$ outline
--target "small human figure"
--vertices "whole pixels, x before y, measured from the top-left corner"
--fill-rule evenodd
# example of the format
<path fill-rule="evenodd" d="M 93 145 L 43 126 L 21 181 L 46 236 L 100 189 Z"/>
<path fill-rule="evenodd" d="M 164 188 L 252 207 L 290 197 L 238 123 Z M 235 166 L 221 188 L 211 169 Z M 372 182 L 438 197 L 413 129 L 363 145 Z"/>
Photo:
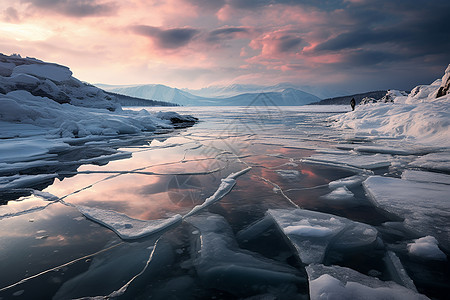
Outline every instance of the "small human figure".
<path fill-rule="evenodd" d="M 356 103 L 355 99 L 353 97 L 350 102 L 351 108 L 352 106 L 352 111 L 354 111 Z"/>

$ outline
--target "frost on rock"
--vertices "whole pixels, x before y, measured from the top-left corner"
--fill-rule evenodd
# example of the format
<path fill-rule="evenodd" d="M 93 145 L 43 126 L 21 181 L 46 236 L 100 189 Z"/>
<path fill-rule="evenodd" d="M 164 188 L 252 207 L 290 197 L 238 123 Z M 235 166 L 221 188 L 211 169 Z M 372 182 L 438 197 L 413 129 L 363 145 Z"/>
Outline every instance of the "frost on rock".
<path fill-rule="evenodd" d="M 438 246 L 439 244 L 437 240 L 432 236 L 426 236 L 415 240 L 414 242 L 407 245 L 408 251 L 411 256 L 417 257 L 428 260 L 448 260 L 445 254 L 440 250 Z"/>
<path fill-rule="evenodd" d="M 392 281 L 382 281 L 376 278 L 367 276 L 351 269 L 338 266 L 326 266 L 319 264 L 314 264 L 306 267 L 309 280 L 310 300 L 323 299 L 383 299 L 402 300 L 407 299 L 411 300 L 420 299 L 430 299 L 425 296 Z"/>
<path fill-rule="evenodd" d="M 198 229 L 198 235 L 193 235 L 192 239 L 191 251 L 193 258 L 193 262 L 199 276 L 205 286 L 226 291 L 237 296 L 247 296 L 256 293 L 271 291 L 275 291 L 274 286 L 280 286 L 285 287 L 289 285 L 294 285 L 305 281 L 305 279 L 299 276 L 298 271 L 294 268 L 276 261 L 262 257 L 255 253 L 245 250 L 239 249 L 231 228 L 222 216 L 213 214 L 203 214 L 188 218 L 187 221 Z"/>
<path fill-rule="evenodd" d="M 371 176 L 362 184 L 375 205 L 389 212 L 397 215 L 403 218 L 406 227 L 412 231 L 435 236 L 443 244 L 447 247 L 450 245 L 450 229 L 448 225 L 450 218 L 450 213 L 449 209 L 450 205 L 450 186 L 448 185 L 427 182 L 427 183 L 380 176 Z"/>
<path fill-rule="evenodd" d="M 271 209 L 267 212 L 275 221 L 280 229 L 294 246 L 302 262 L 307 264 L 324 262 L 325 254 L 328 250 L 341 251 L 346 252 L 366 248 L 370 248 L 375 245 L 378 233 L 376 229 L 369 225 L 352 221 L 348 219 L 328 214 L 300 209 L 291 210 L 281 209 Z"/>
<path fill-rule="evenodd" d="M 109 210 L 105 210 L 91 207 L 81 206 L 77 206 L 77 209 L 86 217 L 113 230 L 120 238 L 125 240 L 136 239 L 156 233 L 169 227 L 181 221 L 181 215 L 175 215 L 167 219 L 149 220 L 140 220 L 131 218 L 124 214 Z"/>

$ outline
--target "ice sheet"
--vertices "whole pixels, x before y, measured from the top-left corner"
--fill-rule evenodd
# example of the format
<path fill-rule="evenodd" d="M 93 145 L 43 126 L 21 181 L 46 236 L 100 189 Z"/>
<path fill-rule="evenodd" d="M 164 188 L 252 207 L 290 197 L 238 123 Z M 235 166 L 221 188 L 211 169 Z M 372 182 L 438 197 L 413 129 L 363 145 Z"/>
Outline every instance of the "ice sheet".
<path fill-rule="evenodd" d="M 140 220 L 131 218 L 124 214 L 109 210 L 105 210 L 92 207 L 80 206 L 75 207 L 86 217 L 113 230 L 120 238 L 125 240 L 138 239 L 155 233 L 165 229 L 177 223 L 181 222 L 181 215 L 175 215 L 166 219 L 148 220 Z"/>
<path fill-rule="evenodd" d="M 308 274 L 309 282 L 310 296 L 311 300 L 322 299 L 387 299 L 398 300 L 428 299 L 427 297 L 403 286 L 391 281 L 382 281 L 376 278 L 367 276 L 351 269 L 338 266 L 326 266 L 319 264 L 315 264 L 305 267 Z"/>
<path fill-rule="evenodd" d="M 338 251 L 351 251 L 359 248 L 370 247 L 374 245 L 376 241 L 378 233 L 376 229 L 369 225 L 352 221 L 348 219 L 328 214 L 300 209 L 289 210 L 285 209 L 269 209 L 268 213 L 275 221 L 280 229 L 294 246 L 302 262 L 306 264 L 319 263 L 323 261 L 328 250 L 332 249 Z"/>
<path fill-rule="evenodd" d="M 378 176 L 372 176 L 362 183 L 364 187 L 376 206 L 404 218 L 405 226 L 412 230 L 423 234 L 432 235 L 438 238 L 439 242 L 446 246 L 450 245 L 450 228 L 447 223 L 450 219 L 450 186 L 448 185 L 433 183 L 425 183 L 394 178 Z"/>
<path fill-rule="evenodd" d="M 190 223 L 199 231 L 192 236 L 191 252 L 193 257 L 193 262 L 199 276 L 202 281 L 207 287 L 220 289 L 237 296 L 249 296 L 256 292 L 269 291 L 275 292 L 274 287 L 281 285 L 284 286 L 294 285 L 304 281 L 296 269 L 287 265 L 262 257 L 255 253 L 245 250 L 239 249 L 230 226 L 222 216 L 213 214 L 202 214 L 185 219 Z"/>

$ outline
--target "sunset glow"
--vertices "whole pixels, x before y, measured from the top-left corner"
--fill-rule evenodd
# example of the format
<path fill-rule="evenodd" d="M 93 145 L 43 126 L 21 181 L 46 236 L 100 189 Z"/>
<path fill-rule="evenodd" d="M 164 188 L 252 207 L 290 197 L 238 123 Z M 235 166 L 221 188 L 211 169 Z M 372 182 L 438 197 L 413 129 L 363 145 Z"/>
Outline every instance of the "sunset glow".
<path fill-rule="evenodd" d="M 166 1 L 122 0 L 22 0 L 18 1 L 0 0 L 0 52 L 8 55 L 15 53 L 69 66 L 77 78 L 93 83 L 128 84 L 159 83 L 181 88 L 200 88 L 209 85 L 239 83 L 272 84 L 282 82 L 323 87 L 338 87 L 352 91 L 359 91 L 390 88 L 409 89 L 418 84 L 428 84 L 441 73 L 448 63 L 450 46 L 448 25 L 450 6 L 447 1 L 335 1 L 319 4 L 313 1 L 170 0 Z"/>

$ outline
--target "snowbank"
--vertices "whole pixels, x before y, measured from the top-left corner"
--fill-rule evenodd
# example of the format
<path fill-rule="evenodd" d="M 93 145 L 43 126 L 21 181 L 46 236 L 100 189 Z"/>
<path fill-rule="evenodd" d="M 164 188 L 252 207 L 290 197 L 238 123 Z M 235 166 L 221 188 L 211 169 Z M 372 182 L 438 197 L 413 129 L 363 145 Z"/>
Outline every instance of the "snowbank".
<path fill-rule="evenodd" d="M 7 139 L 21 137 L 45 136 L 45 139 L 66 138 L 78 138 L 94 135 L 113 136 L 121 134 L 132 134 L 144 131 L 154 131 L 158 129 L 172 129 L 176 127 L 189 126 L 198 120 L 193 117 L 180 115 L 174 112 L 161 112 L 157 114 L 153 114 L 146 111 L 124 111 L 116 99 L 98 88 L 80 81 L 72 76 L 72 72 L 67 67 L 30 58 L 22 58 L 16 55 L 12 56 L 0 55 L 0 138 Z M 47 153 L 46 149 L 38 149 L 43 154 Z M 0 162 L 4 158 L 0 150 Z M 8 153 L 15 153 L 10 148 Z M 23 148 L 22 143 L 16 145 Z"/>
<path fill-rule="evenodd" d="M 450 94 L 448 94 L 448 85 L 450 73 L 450 64 L 441 80 L 437 80 L 430 85 L 424 85 L 415 87 L 408 96 L 404 96 L 400 93 L 390 91 L 389 97 L 393 98 L 394 103 L 378 103 L 363 105 L 358 105 L 354 111 L 338 116 L 333 125 L 335 127 L 352 129 L 359 134 L 378 134 L 402 138 L 412 138 L 416 142 L 429 145 L 438 145 L 442 147 L 450 147 Z"/>

